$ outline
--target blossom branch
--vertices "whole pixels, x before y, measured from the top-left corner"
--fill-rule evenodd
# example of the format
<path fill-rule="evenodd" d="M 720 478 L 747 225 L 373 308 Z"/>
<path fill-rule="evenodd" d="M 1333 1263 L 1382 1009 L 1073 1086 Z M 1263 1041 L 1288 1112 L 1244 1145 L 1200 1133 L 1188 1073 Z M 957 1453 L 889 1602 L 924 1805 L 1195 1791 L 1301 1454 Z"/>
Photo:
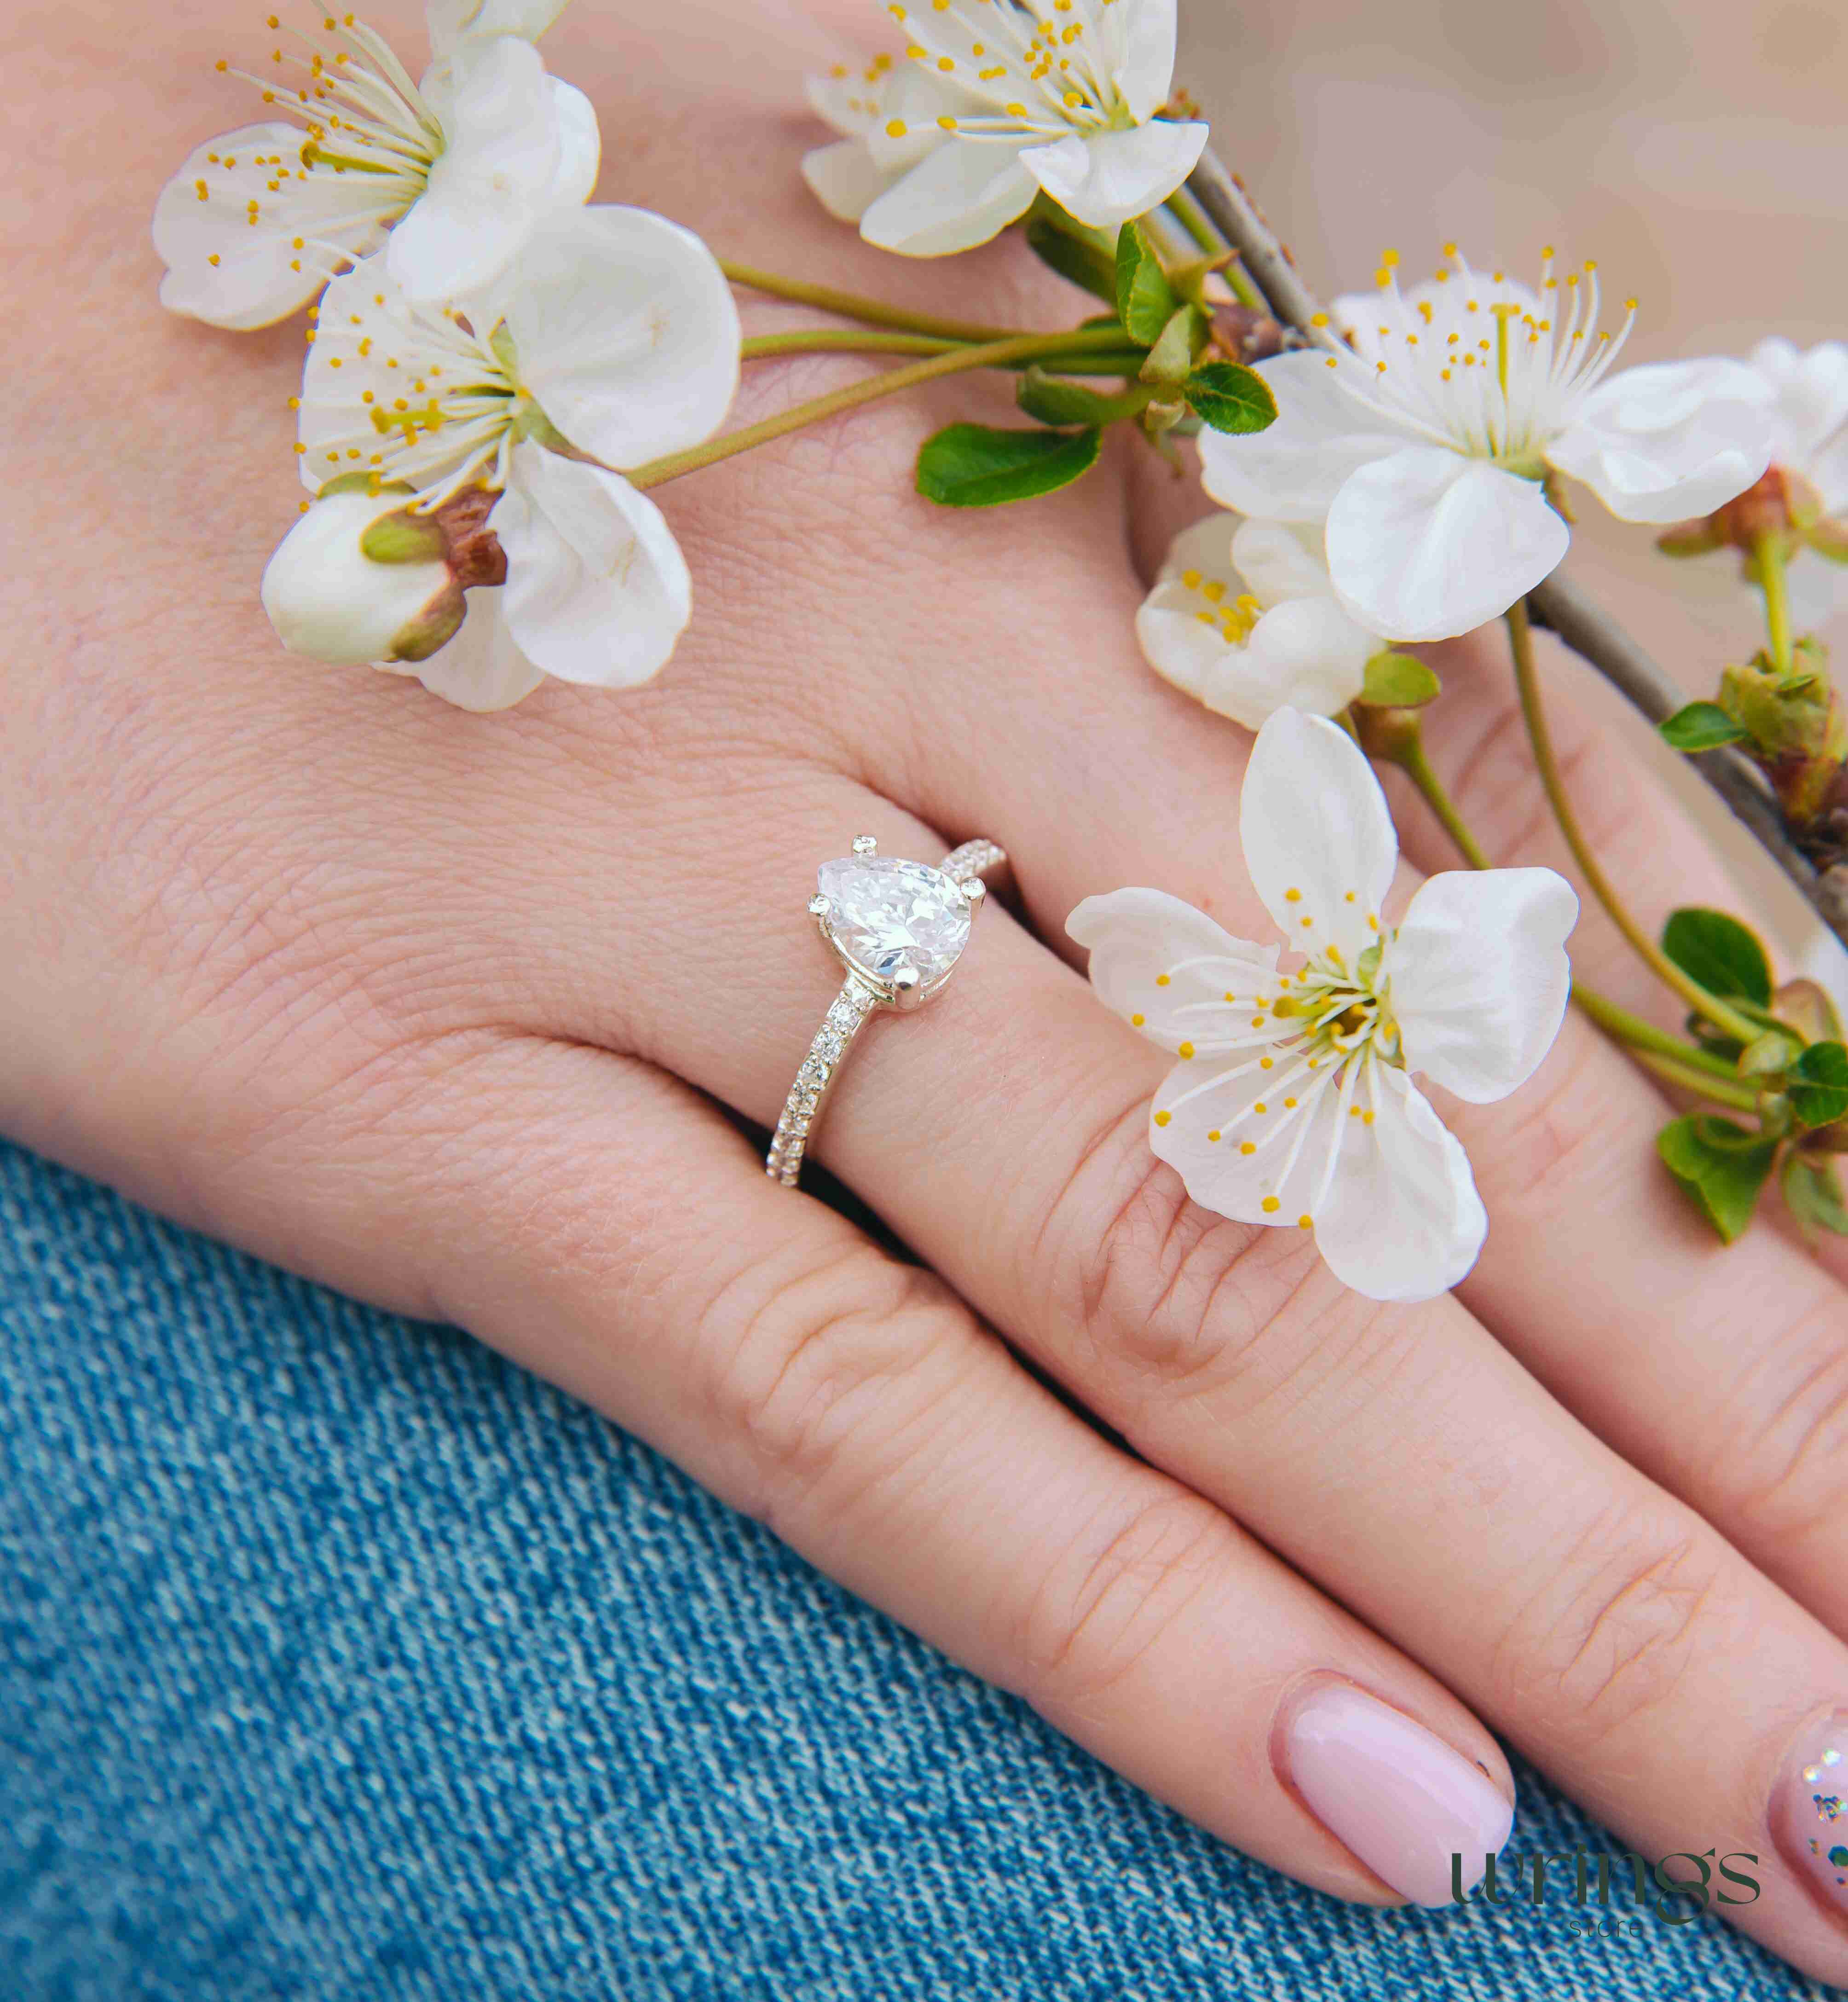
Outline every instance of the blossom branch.
<path fill-rule="evenodd" d="M 1209 145 L 1185 184 L 1280 320 L 1309 336 L 1322 307 L 1300 277 L 1292 257 L 1238 179 L 1229 173 Z M 1686 698 L 1611 617 L 1557 572 L 1530 594 L 1532 617 L 1607 679 L 1653 724 L 1661 724 L 1683 706 Z M 1703 753 L 1689 759 L 1844 947 L 1848 947 L 1848 866 L 1819 872 L 1795 845 L 1774 799 L 1749 761 L 1729 748 Z"/>

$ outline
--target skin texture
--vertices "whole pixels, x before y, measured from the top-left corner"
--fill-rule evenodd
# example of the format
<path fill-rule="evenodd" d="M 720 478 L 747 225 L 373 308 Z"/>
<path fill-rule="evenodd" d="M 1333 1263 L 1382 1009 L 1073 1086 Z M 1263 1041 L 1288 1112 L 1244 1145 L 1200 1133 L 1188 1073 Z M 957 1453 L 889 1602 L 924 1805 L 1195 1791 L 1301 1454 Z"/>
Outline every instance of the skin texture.
<path fill-rule="evenodd" d="M 1848 1698 L 1848 1341 L 1841 1279 L 1773 1226 L 1719 1253 L 1656 1167 L 1654 1089 L 1576 1020 L 1532 1086 L 1501 1107 L 1438 1106 L 1470 1150 L 1493 1226 L 1484 1259 L 1456 1299 L 1381 1308 L 1341 1290 L 1294 1233 L 1252 1231 L 1196 1212 L 1145 1146 L 1145 1103 L 1163 1061 L 1098 1007 L 1069 962 L 1063 916 L 1086 893 L 1148 882 L 1267 937 L 1238 861 L 1233 788 L 1249 738 L 1161 684 L 1134 651 L 1132 616 L 1170 530 L 1202 506 L 1126 441 L 1076 490 L 992 516 L 934 511 L 910 492 L 909 459 L 939 423 L 1006 413 L 1006 387 L 968 381 L 849 417 L 657 491 L 695 576 L 695 623 L 657 683 L 622 696 L 548 686 L 511 715 L 467 717 L 401 680 L 284 656 L 261 618 L 256 579 L 298 505 L 288 413 L 302 328 L 224 335 L 162 314 L 145 218 L 186 147 L 253 114 L 211 62 L 264 55 L 260 17 L 214 3 L 160 20 L 125 5 L 29 11 L 13 70 L 36 114 L 7 127 L 12 204 L 5 319 L 5 724 L 0 773 L 0 1128 L 190 1224 L 392 1309 L 455 1320 L 647 1438 L 801 1550 L 1226 1840 L 1339 1896 L 1386 1903 L 1391 1891 L 1314 1819 L 1279 1767 L 1278 1718 L 1309 1678 L 1344 1679 L 1410 1714 L 1508 1788 L 1492 1725 L 1651 1857 L 1712 1845 L 1762 1853 L 1766 1895 L 1729 1916 L 1815 1976 L 1848 1981 L 1848 1932 L 1773 1856 L 1765 1801 L 1790 1742 Z M 731 256 L 966 316 L 1056 327 L 1091 310 L 1008 243 L 940 266 L 882 257 L 821 214 L 800 184 L 800 77 L 835 44 L 776 6 L 577 9 L 546 45 L 604 119 L 603 197 L 659 208 Z M 863 832 L 921 860 L 987 832 L 1016 857 L 1011 909 L 985 914 L 954 987 L 915 1021 L 875 1024 L 842 1082 L 816 1151 L 925 1261 L 898 1264 L 822 1204 L 774 1188 L 720 1104 L 767 1123 L 839 979 L 803 912 L 816 866 Z M 1498 650 L 1451 647 L 1430 748 L 1499 860 L 1564 865 L 1525 763 Z M 1732 896 L 1654 786 L 1578 717 L 1549 654 L 1568 780 L 1643 913 Z M 735 423 L 855 378 L 863 363 L 751 364 Z M 1574 955 L 1616 998 L 1673 1020 L 1595 912 Z M 1451 866 L 1435 825 L 1407 807 L 1405 875 Z M 1048 1393 L 1023 1354 L 1129 1442 L 1124 1452 Z M 421 29 L 402 5 L 368 16 L 410 53 Z M 749 333 L 808 317 L 756 301 Z"/>

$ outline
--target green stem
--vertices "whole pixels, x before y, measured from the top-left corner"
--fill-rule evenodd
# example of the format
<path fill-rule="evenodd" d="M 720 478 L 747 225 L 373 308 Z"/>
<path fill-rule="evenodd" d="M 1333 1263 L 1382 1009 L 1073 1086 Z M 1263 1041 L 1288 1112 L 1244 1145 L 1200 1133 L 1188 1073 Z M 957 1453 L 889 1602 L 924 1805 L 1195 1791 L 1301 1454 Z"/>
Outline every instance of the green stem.
<path fill-rule="evenodd" d="M 812 353 L 863 353 L 934 356 L 957 350 L 969 344 L 929 336 L 850 329 L 811 329 L 748 338 L 742 343 L 742 358 L 747 361 Z M 1079 352 L 1034 358 L 1034 361 L 1052 373 L 1094 375 L 1135 375 L 1147 357 L 1145 350 L 1124 347 L 1118 351 Z"/>
<path fill-rule="evenodd" d="M 1646 1048 L 1637 1048 L 1634 1053 L 1637 1061 L 1668 1083 L 1711 1100 L 1745 1112 L 1758 1110 L 1757 1096 L 1742 1084 L 1724 1083 L 1700 1071 Z"/>
<path fill-rule="evenodd" d="M 1640 1052 L 1648 1051 L 1672 1061 L 1684 1069 L 1700 1072 L 1710 1079 L 1722 1079 L 1738 1087 L 1738 1074 L 1733 1065 L 1707 1051 L 1690 1045 L 1628 1011 L 1582 982 L 1574 981 L 1572 996 L 1585 1013 L 1608 1034 Z"/>
<path fill-rule="evenodd" d="M 1753 539 L 1753 550 L 1764 602 L 1770 655 L 1779 673 L 1789 674 L 1793 666 L 1792 633 L 1783 549 L 1775 533 L 1762 532 Z"/>
<path fill-rule="evenodd" d="M 627 480 L 638 489 L 647 488 L 725 459 L 848 410 L 960 372 L 1053 356 L 1084 356 L 1107 353 L 1123 341 L 1120 329 L 1102 328 L 1059 334 L 1017 333 L 1002 340 L 967 346 L 882 373 L 796 406 L 749 427 L 682 452 L 656 459 L 627 472 Z"/>
<path fill-rule="evenodd" d="M 864 323 L 948 340 L 986 344 L 1016 337 L 1023 330 L 943 319 L 901 308 L 859 295 L 788 278 L 754 267 L 721 260 L 720 269 L 732 284 Z"/>
<path fill-rule="evenodd" d="M 1166 205 L 1198 248 L 1210 256 L 1229 248 L 1184 183 L 1167 198 Z M 1268 313 L 1271 309 L 1235 254 L 1222 274 L 1240 305 Z"/>
<path fill-rule="evenodd" d="M 1555 819 L 1585 881 L 1619 931 L 1658 978 L 1722 1033 L 1745 1044 L 1756 1039 L 1759 1029 L 1688 975 L 1650 939 L 1624 905 L 1585 838 L 1564 786 L 1541 701 L 1526 603 L 1522 598 L 1505 614 L 1516 681 L 1535 762 Z"/>
<path fill-rule="evenodd" d="M 1183 184 L 1167 197 L 1166 204 L 1197 247 L 1205 254 L 1216 255 L 1226 248 L 1197 201 Z"/>
<path fill-rule="evenodd" d="M 907 333 L 869 331 L 861 329 L 814 329 L 746 338 L 742 344 L 742 358 L 746 361 L 810 353 L 829 352 L 936 355 L 967 344 L 936 337 Z"/>
<path fill-rule="evenodd" d="M 1412 734 L 1395 753 L 1395 761 L 1405 771 L 1471 867 L 1481 871 L 1494 866 L 1466 823 L 1428 760 L 1420 731 Z"/>

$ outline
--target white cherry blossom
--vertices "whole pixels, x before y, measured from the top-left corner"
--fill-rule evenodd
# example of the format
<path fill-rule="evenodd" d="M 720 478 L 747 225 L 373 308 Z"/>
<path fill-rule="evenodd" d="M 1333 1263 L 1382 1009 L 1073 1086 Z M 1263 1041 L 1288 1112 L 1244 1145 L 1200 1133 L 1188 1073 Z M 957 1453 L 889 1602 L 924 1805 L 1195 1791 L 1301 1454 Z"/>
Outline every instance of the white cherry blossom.
<path fill-rule="evenodd" d="M 1026 212 L 1041 191 L 1081 223 L 1111 230 L 1157 206 L 1177 189 L 1196 164 L 1208 135 L 1205 124 L 1157 117 L 1172 86 L 1177 0 L 925 0 L 888 9 L 908 39 L 904 58 L 882 58 L 860 72 L 845 65 L 811 83 L 811 103 L 842 139 L 806 157 L 804 170 L 818 196 L 837 217 L 857 222 L 868 242 L 914 256 L 947 254 L 981 244 Z"/>
<path fill-rule="evenodd" d="M 1749 368 L 1726 358 L 1658 363 L 1610 373 L 1635 317 L 1633 301 L 1616 333 L 1599 331 L 1600 295 L 1595 266 L 1557 280 L 1549 252 L 1536 291 L 1500 273 L 1477 273 L 1451 245 L 1436 278 L 1402 292 L 1389 252 L 1376 293 L 1337 300 L 1321 348 L 1286 353 L 1257 364 L 1278 397 L 1279 418 L 1264 431 L 1242 437 L 1209 431 L 1201 440 L 1205 483 L 1215 498 L 1247 515 L 1325 525 L 1327 561 L 1337 595 L 1364 623 L 1406 640 L 1449 637 L 1498 616 L 1552 571 L 1566 553 L 1570 530 L 1547 493 L 1553 474 L 1581 480 L 1621 519 L 1659 524 L 1710 511 L 1754 483 L 1768 463 L 1767 386 Z"/>
<path fill-rule="evenodd" d="M 1299 525 L 1246 520 L 1220 513 L 1195 524 L 1175 538 L 1156 583 L 1137 614 L 1136 632 L 1144 656 L 1159 675 L 1210 709 L 1256 731 L 1281 706 L 1326 716 L 1337 713 L 1362 693 L 1367 662 L 1382 642 L 1353 619 L 1334 598 L 1317 532 Z"/>
<path fill-rule="evenodd" d="M 1567 1005 L 1571 976 L 1564 945 L 1578 910 L 1571 886 L 1546 868 L 1438 874 L 1418 889 L 1396 926 L 1381 917 L 1398 854 L 1386 801 L 1365 758 L 1335 724 L 1285 708 L 1259 732 L 1241 796 L 1240 836 L 1253 884 L 1285 941 L 1262 946 L 1236 939 L 1193 907 L 1155 889 L 1128 888 L 1084 900 L 1067 921 L 1071 936 L 1090 949 L 1090 979 L 1104 1002 L 1177 1059 L 1151 1107 L 1150 1144 L 1202 1206 L 1236 1221 L 1313 1230 L 1320 1253 L 1342 1282 L 1377 1300 L 1422 1300 L 1458 1284 L 1479 1256 L 1487 1223 L 1463 1149 L 1410 1079 L 1415 1071 L 1472 1104 L 1504 1098 L 1530 1077 L 1553 1044 Z"/>
<path fill-rule="evenodd" d="M 350 15 L 314 10 L 312 32 L 298 32 L 270 16 L 277 36 L 264 75 L 243 72 L 275 114 L 198 147 L 159 196 L 152 222 L 155 246 L 167 268 L 160 298 L 170 310 L 235 330 L 269 326 L 307 304 L 333 274 L 385 242 L 392 279 L 414 298 L 439 300 L 486 283 L 506 263 L 536 221 L 554 209 L 582 204 L 595 184 L 600 148 L 595 113 L 581 92 L 550 76 L 531 40 L 561 9 L 509 0 L 431 0 L 427 18 L 434 61 L 419 84 L 377 32 Z"/>
<path fill-rule="evenodd" d="M 472 486 L 499 494 L 487 521 L 507 560 L 505 584 L 471 588 L 463 627 L 440 652 L 412 667 L 428 686 L 470 708 L 516 701 L 545 675 L 597 686 L 633 686 L 659 671 L 691 614 L 685 562 L 660 511 L 619 471 L 708 438 L 723 420 L 737 385 L 741 337 L 736 306 L 717 261 L 695 235 L 657 216 L 632 208 L 591 207 L 557 213 L 534 230 L 513 262 L 485 292 L 440 310 L 408 298 L 377 255 L 330 284 L 321 305 L 300 401 L 298 455 L 309 490 L 359 472 L 378 487 L 402 482 L 427 512 Z"/>

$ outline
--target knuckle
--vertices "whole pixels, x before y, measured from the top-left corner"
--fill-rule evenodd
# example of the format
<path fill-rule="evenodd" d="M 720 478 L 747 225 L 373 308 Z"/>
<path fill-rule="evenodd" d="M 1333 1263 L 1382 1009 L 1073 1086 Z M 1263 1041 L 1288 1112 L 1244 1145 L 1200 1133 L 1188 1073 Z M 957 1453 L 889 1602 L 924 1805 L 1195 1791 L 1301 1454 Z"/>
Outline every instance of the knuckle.
<path fill-rule="evenodd" d="M 1171 1409 L 1178 1400 L 1232 1400 L 1247 1418 L 1258 1405 L 1306 1397 L 1330 1372 L 1371 1378 L 1394 1368 L 1414 1324 L 1342 1288 L 1327 1275 L 1304 1234 L 1227 1222 L 1191 1202 L 1177 1173 L 1150 1154 L 1145 1140 L 1145 1100 L 1100 1123 L 1051 1198 L 1037 1243 L 1062 1317 L 1106 1384 L 1132 1439 L 1142 1432 L 1141 1415 Z"/>
<path fill-rule="evenodd" d="M 1131 1502 L 1126 1510 L 1091 1520 L 1047 1568 L 1024 1606 L 1015 1644 L 1027 1696 L 1044 1710 L 1065 1716 L 1083 1711 L 1108 1695 L 1152 1654 L 1222 1573 L 1228 1544 L 1236 1533 L 1226 1519 L 1195 1497 L 1152 1483 L 1149 1492 Z"/>
<path fill-rule="evenodd" d="M 1689 1515 L 1665 1502 L 1606 1512 L 1590 1526 L 1505 1633 L 1498 1652 L 1498 1680 L 1512 1687 L 1524 1712 L 1545 1715 L 1555 1729 L 1590 1748 L 1668 1711 L 1700 1655 L 1723 1580 L 1723 1562 L 1715 1540 Z"/>
<path fill-rule="evenodd" d="M 1848 1508 L 1848 1350 L 1841 1343 L 1839 1310 L 1829 1306 L 1808 1311 L 1767 1347 L 1766 1371 L 1775 1370 L 1782 1382 L 1781 1392 L 1763 1383 L 1756 1398 L 1748 1389 L 1744 1401 L 1763 1411 L 1741 1439 L 1731 1438 L 1717 1463 L 1725 1470 L 1724 1506 L 1728 1514 L 1768 1545 L 1787 1553 L 1811 1538 L 1828 1537 L 1832 1547 Z"/>
<path fill-rule="evenodd" d="M 721 1439 L 735 1442 L 741 1451 L 741 1484 L 748 1512 L 774 1528 L 825 1488 L 835 1508 L 849 1503 L 839 1473 L 851 1443 L 856 1464 L 891 1479 L 905 1464 L 906 1439 L 940 1387 L 941 1375 L 926 1366 L 973 1333 L 973 1324 L 933 1275 L 893 1260 L 872 1246 L 853 1243 L 820 1258 L 779 1257 L 747 1269 L 724 1289 L 706 1311 L 713 1359 L 703 1400 Z"/>

